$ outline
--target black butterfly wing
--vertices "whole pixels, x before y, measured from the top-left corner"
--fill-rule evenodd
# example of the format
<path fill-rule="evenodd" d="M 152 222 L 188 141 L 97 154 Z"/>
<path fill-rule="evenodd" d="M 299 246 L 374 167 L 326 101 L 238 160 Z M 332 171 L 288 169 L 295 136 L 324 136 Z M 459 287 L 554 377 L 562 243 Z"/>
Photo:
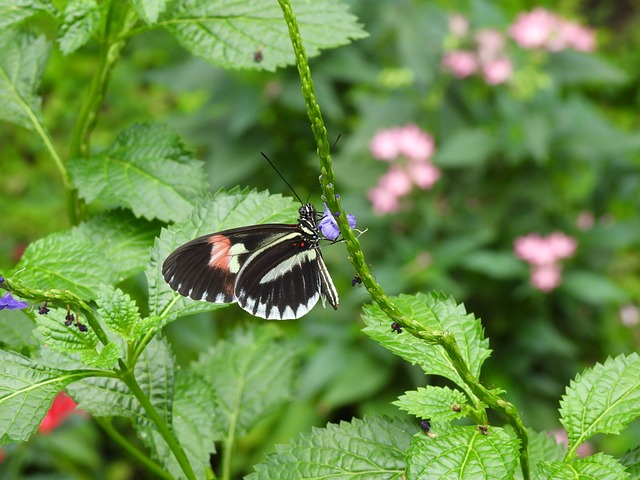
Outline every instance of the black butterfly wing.
<path fill-rule="evenodd" d="M 255 252 L 269 246 L 287 234 L 297 231 L 297 225 L 277 224 L 265 224 L 231 229 L 197 238 L 179 247 L 166 258 L 162 269 L 163 277 L 170 287 L 182 295 L 193 299 L 217 303 L 230 303 L 235 301 L 235 288 L 236 278 L 242 266 Z"/>
<path fill-rule="evenodd" d="M 309 248 L 300 232 L 292 232 L 275 243 L 250 257 L 240 271 L 236 282 L 235 293 L 239 305 L 253 315 L 268 319 L 298 319 L 313 308 L 324 291 L 323 278 L 320 272 L 320 262 L 324 265 L 319 249 Z M 336 301 L 333 305 L 337 308 L 337 293 Z M 331 288 L 335 289 L 331 282 Z"/>

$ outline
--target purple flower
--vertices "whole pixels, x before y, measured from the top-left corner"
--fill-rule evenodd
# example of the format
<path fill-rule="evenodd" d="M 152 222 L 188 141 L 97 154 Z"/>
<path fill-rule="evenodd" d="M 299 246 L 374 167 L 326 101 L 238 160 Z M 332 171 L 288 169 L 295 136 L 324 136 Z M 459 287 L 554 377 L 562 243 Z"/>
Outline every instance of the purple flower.
<path fill-rule="evenodd" d="M 330 240 L 336 240 L 340 234 L 339 228 L 336 221 L 334 216 L 329 210 L 329 209 L 325 203 L 325 211 L 321 220 L 318 226 L 324 237 Z M 354 228 L 356 224 L 356 220 L 355 216 L 351 214 L 347 214 L 348 225 L 352 228 Z"/>
<path fill-rule="evenodd" d="M 6 293 L 3 297 L 0 298 L 0 310 L 8 309 L 9 310 L 13 310 L 24 309 L 29 305 L 25 302 L 16 300 L 10 293 Z"/>

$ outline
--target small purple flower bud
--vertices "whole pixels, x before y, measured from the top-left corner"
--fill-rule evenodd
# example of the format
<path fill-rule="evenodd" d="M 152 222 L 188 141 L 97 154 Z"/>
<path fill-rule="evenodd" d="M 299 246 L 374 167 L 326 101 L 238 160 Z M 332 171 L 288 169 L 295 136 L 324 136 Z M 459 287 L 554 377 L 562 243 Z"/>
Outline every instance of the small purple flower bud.
<path fill-rule="evenodd" d="M 3 297 L 0 298 L 0 310 L 8 309 L 9 310 L 17 310 L 26 308 L 28 306 L 27 302 L 16 300 L 10 293 L 6 293 Z"/>

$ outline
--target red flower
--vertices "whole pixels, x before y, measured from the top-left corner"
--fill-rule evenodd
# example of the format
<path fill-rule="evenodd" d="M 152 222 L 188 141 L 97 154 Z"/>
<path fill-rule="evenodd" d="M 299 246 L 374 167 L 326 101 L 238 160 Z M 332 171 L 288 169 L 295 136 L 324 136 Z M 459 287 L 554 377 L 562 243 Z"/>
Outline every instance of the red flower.
<path fill-rule="evenodd" d="M 47 414 L 38 428 L 40 432 L 47 434 L 49 433 L 61 425 L 67 417 L 71 415 L 76 409 L 77 403 L 63 392 L 62 390 L 54 400 Z"/>

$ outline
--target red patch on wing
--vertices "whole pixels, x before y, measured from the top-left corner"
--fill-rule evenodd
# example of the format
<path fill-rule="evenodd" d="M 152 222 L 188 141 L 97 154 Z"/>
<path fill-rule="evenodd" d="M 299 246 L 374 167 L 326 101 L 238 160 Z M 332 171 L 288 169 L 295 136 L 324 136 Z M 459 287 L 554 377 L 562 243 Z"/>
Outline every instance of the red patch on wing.
<path fill-rule="evenodd" d="M 221 235 L 212 235 L 207 242 L 211 245 L 210 259 L 208 265 L 212 268 L 219 269 L 225 271 L 229 271 L 229 251 L 231 247 L 231 242 L 228 236 Z"/>

